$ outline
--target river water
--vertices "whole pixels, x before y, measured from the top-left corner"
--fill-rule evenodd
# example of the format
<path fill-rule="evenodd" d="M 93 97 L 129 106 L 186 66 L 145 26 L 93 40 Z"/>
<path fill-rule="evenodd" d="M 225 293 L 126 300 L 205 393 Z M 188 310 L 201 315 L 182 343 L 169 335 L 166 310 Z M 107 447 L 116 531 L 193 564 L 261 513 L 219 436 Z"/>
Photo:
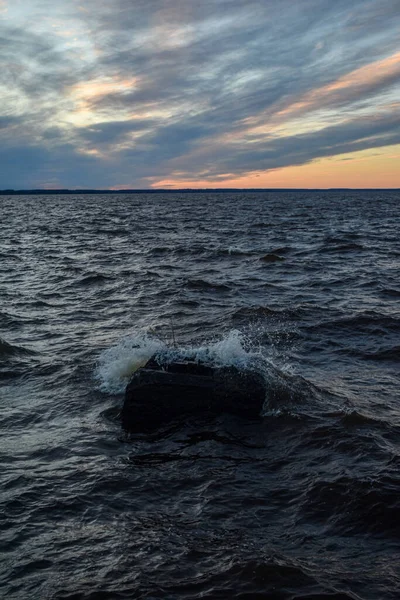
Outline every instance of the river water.
<path fill-rule="evenodd" d="M 399 399 L 400 325 L 400 193 L 385 191 L 281 192 L 256 192 L 56 196 L 4 196 L 0 198 L 0 586 L 6 599 L 252 599 L 396 599 L 400 597 L 400 410 Z M 120 418 L 124 388 L 135 368 L 154 353 L 166 354 L 179 351 L 219 364 L 256 365 L 268 382 L 263 414 L 252 420 L 230 415 L 188 414 L 149 433 L 129 434 L 122 429 Z"/>

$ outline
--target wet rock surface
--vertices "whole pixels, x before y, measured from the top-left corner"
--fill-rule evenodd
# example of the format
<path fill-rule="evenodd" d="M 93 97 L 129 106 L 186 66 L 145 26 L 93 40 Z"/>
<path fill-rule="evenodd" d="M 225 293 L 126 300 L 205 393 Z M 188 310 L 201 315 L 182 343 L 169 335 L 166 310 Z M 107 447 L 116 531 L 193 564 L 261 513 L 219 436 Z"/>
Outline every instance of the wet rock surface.
<path fill-rule="evenodd" d="M 258 373 L 249 369 L 243 370 L 233 366 L 215 367 L 190 360 L 186 360 L 160 365 L 153 357 L 145 366 L 136 371 L 126 389 L 124 403 L 121 415 L 123 427 L 129 430 L 144 430 L 153 429 L 181 416 L 205 412 L 220 413 L 224 412 L 247 417 L 258 417 L 263 406 L 266 390 L 264 378 Z"/>

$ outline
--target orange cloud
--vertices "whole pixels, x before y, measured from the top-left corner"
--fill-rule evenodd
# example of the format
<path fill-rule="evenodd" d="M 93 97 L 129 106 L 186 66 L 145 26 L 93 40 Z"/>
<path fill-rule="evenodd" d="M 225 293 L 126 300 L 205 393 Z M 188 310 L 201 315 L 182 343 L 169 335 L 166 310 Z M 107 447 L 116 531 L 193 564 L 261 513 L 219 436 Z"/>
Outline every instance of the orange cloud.
<path fill-rule="evenodd" d="M 383 85 L 400 76 L 400 52 L 389 57 L 372 63 L 352 71 L 341 77 L 336 81 L 311 91 L 303 95 L 303 97 L 286 108 L 276 113 L 275 117 L 282 119 L 286 119 L 308 111 L 349 99 L 349 96 L 356 99 L 366 92 L 370 89 L 379 89 Z"/>
<path fill-rule="evenodd" d="M 113 78 L 115 79 L 102 79 L 83 82 L 77 84 L 71 87 L 70 91 L 73 96 L 79 100 L 86 101 L 103 97 L 110 94 L 130 92 L 137 83 L 137 77 L 121 79 Z"/>
<path fill-rule="evenodd" d="M 76 126 L 85 126 L 104 121 L 104 117 L 96 111 L 93 101 L 97 101 L 111 94 L 119 94 L 130 93 L 136 86 L 139 78 L 135 77 L 125 78 L 109 77 L 107 78 L 101 78 L 78 83 L 72 86 L 68 90 L 67 96 L 73 103 L 73 110 L 66 114 L 66 120 Z M 125 114 L 123 116 L 124 120 L 129 117 Z"/>

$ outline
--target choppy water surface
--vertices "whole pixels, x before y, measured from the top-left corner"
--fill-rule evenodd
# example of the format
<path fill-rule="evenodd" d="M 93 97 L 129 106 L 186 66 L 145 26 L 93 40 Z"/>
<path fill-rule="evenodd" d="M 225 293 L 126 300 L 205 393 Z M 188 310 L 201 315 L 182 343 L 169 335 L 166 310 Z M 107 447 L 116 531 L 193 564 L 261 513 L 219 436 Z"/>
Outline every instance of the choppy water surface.
<path fill-rule="evenodd" d="M 323 192 L 11 197 L 1 197 L 0 244 L 0 432 L 0 583 L 3 598 L 112 599 L 145 598 L 160 599 L 396 599 L 400 596 L 400 417 L 399 394 L 400 333 L 400 196 L 396 192 Z M 134 367 L 155 351 L 171 352 L 174 337 L 177 348 L 220 363 L 257 364 L 267 378 L 268 390 L 262 418 L 252 421 L 222 414 L 185 417 L 151 434 L 126 435 L 117 414 L 123 402 L 123 389 Z"/>

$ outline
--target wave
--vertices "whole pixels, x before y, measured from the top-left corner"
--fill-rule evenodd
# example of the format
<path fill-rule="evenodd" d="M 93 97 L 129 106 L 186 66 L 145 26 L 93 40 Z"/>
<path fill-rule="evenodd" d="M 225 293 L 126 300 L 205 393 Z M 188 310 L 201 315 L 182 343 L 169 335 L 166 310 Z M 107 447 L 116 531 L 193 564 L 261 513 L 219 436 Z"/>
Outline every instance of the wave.
<path fill-rule="evenodd" d="M 290 246 L 284 246 L 276 248 L 270 251 L 274 254 L 278 254 L 278 255 L 282 254 L 286 254 L 292 251 L 294 249 Z"/>
<path fill-rule="evenodd" d="M 148 361 L 153 355 L 166 349 L 165 343 L 158 339 L 151 336 L 148 333 L 144 332 L 136 335 L 127 336 L 123 338 L 111 347 L 105 350 L 100 355 L 95 370 L 95 378 L 98 384 L 100 391 L 107 393 L 116 394 L 123 393 L 128 382 L 134 372 Z"/>
<path fill-rule="evenodd" d="M 271 222 L 267 222 L 262 221 L 254 223 L 251 226 L 251 228 L 258 229 L 268 228 L 274 225 L 275 224 Z"/>
<path fill-rule="evenodd" d="M 10 356 L 23 355 L 31 355 L 35 354 L 33 351 L 19 346 L 8 343 L 4 339 L 0 338 L 0 358 L 6 358 Z"/>
<path fill-rule="evenodd" d="M 345 317 L 329 321 L 322 321 L 318 323 L 310 325 L 308 329 L 323 330 L 352 329 L 367 330 L 370 332 L 376 330 L 380 331 L 385 330 L 392 330 L 396 332 L 400 332 L 400 319 L 394 316 L 386 315 L 375 312 L 365 312 L 349 317 Z"/>
<path fill-rule="evenodd" d="M 345 243 L 354 240 L 358 240 L 363 236 L 358 232 L 347 232 L 341 231 L 343 232 L 336 232 L 340 235 L 325 235 L 323 239 L 324 243 L 332 245 L 336 244 Z"/>
<path fill-rule="evenodd" d="M 400 346 L 396 345 L 391 347 L 368 351 L 367 350 L 349 346 L 339 347 L 331 350 L 336 354 L 347 356 L 366 361 L 392 361 L 396 362 L 400 361 Z M 365 340 L 371 345 L 376 341 L 371 337 Z M 309 348 L 317 351 L 320 346 L 317 344 Z"/>
<path fill-rule="evenodd" d="M 236 245 L 218 247 L 213 245 L 194 244 L 192 245 L 164 246 L 155 246 L 148 250 L 148 254 L 152 256 L 161 256 L 169 254 L 177 256 L 189 256 L 204 257 L 211 259 L 221 257 L 253 257 L 259 255 L 259 250 L 250 248 L 244 248 Z M 285 246 L 272 251 L 265 256 L 272 256 L 287 253 L 292 248 Z M 271 257 L 270 262 L 271 262 L 285 259 L 278 255 L 275 259 Z"/>
<path fill-rule="evenodd" d="M 13 253 L 5 252 L 0 252 L 0 259 L 10 261 L 15 260 L 21 262 L 22 262 L 22 258 L 18 255 Z"/>
<path fill-rule="evenodd" d="M 0 311 L 0 323 L 2 326 L 13 327 L 18 326 L 20 323 L 20 319 L 19 319 L 15 316 L 8 313 L 4 311 Z"/>
<path fill-rule="evenodd" d="M 231 288 L 225 284 L 220 284 L 211 282 L 201 279 L 197 279 L 195 280 L 188 280 L 186 285 L 189 289 L 198 290 L 207 290 L 223 292 L 230 291 Z"/>
<path fill-rule="evenodd" d="M 172 252 L 172 248 L 168 247 L 154 247 L 150 249 L 148 253 L 151 255 L 164 255 L 170 252 Z"/>
<path fill-rule="evenodd" d="M 221 248 L 214 250 L 214 254 L 218 256 L 250 256 L 254 255 L 255 251 L 251 250 L 245 250 L 234 246 L 230 246 L 226 248 Z"/>
<path fill-rule="evenodd" d="M 380 293 L 381 295 L 394 298 L 399 298 L 400 296 L 400 290 L 393 288 L 385 288 L 380 291 Z"/>
<path fill-rule="evenodd" d="M 360 251 L 364 250 L 364 245 L 352 242 L 346 243 L 340 243 L 333 245 L 327 245 L 325 244 L 317 250 L 321 253 L 335 253 L 356 251 Z"/>
<path fill-rule="evenodd" d="M 382 425 L 385 423 L 376 417 L 373 417 L 362 413 L 354 409 L 350 411 L 343 411 L 336 414 L 340 419 L 342 424 L 347 427 L 372 426 L 377 426 Z"/>
<path fill-rule="evenodd" d="M 122 228 L 118 227 L 114 228 L 111 227 L 107 228 L 99 228 L 94 231 L 95 235 L 117 236 L 127 236 L 131 233 L 129 229 L 127 228 Z M 135 223 L 135 227 L 136 229 L 136 225 Z"/>
<path fill-rule="evenodd" d="M 224 255 L 235 256 L 252 256 L 259 255 L 260 251 L 256 249 L 245 249 L 235 246 L 231 246 L 227 248 L 220 248 L 215 250 L 214 252 L 219 255 L 226 256 Z M 268 253 L 263 257 L 260 258 L 262 261 L 264 257 L 272 257 L 272 261 L 275 260 L 285 260 L 284 257 L 280 256 L 282 254 L 287 254 L 293 249 L 289 246 L 284 246 L 275 248 Z M 266 259 L 268 262 L 268 258 Z"/>
<path fill-rule="evenodd" d="M 327 527 L 337 532 L 347 535 L 351 533 L 367 533 L 380 535 L 385 534 L 396 538 L 400 532 L 400 503 L 398 499 L 398 479 L 387 476 L 376 480 L 371 478 L 357 479 L 345 475 L 332 480 L 321 480 L 313 484 L 307 491 L 304 498 L 303 511 L 306 517 L 314 521 L 325 523 Z"/>
<path fill-rule="evenodd" d="M 273 253 L 269 253 L 259 258 L 260 262 L 269 263 L 281 262 L 285 260 L 285 258 L 277 254 Z"/>
<path fill-rule="evenodd" d="M 210 259 L 221 257 L 250 257 L 256 255 L 257 251 L 253 249 L 247 249 L 236 246 L 213 247 L 201 246 L 195 246 L 188 247 L 180 247 L 176 248 L 175 253 L 181 255 L 185 255 L 187 254 L 199 256 L 205 256 Z"/>
<path fill-rule="evenodd" d="M 114 278 L 111 276 L 106 275 L 99 273 L 91 273 L 78 280 L 73 283 L 73 285 L 84 286 L 90 285 L 98 283 L 102 283 L 102 282 L 111 280 Z"/>
<path fill-rule="evenodd" d="M 394 346 L 390 348 L 385 349 L 374 352 L 367 353 L 363 353 L 362 357 L 364 360 L 385 361 L 391 361 L 400 362 L 400 345 L 398 346 Z"/>

